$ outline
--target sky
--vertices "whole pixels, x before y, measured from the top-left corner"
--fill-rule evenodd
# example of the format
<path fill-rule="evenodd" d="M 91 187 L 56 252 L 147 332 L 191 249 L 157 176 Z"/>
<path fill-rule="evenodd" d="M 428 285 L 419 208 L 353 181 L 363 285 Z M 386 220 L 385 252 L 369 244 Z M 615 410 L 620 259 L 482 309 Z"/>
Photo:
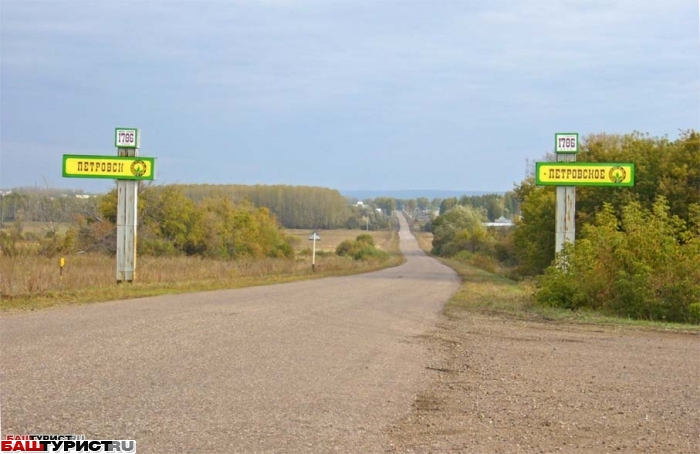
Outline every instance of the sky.
<path fill-rule="evenodd" d="M 156 157 L 157 183 L 272 184 L 319 186 L 337 189 L 508 191 L 526 176 L 527 160 L 538 160 L 553 149 L 555 132 L 602 133 L 642 132 L 676 139 L 682 130 L 700 130 L 700 37 L 697 0 L 259 0 L 237 1 L 187 0 L 1 0 L 0 5 L 0 188 L 37 185 L 103 192 L 115 187 L 112 180 L 62 178 L 61 169 L 63 154 L 114 155 L 114 127 L 141 128 L 141 156 Z"/>

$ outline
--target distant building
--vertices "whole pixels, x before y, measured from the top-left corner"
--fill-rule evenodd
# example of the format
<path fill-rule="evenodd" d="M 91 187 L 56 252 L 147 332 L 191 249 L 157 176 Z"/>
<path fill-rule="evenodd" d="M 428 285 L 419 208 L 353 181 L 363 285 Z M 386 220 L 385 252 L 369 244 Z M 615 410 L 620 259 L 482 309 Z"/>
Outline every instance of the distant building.
<path fill-rule="evenodd" d="M 493 222 L 484 222 L 483 225 L 489 227 L 511 227 L 515 225 L 512 221 L 502 216 L 501 216 Z"/>

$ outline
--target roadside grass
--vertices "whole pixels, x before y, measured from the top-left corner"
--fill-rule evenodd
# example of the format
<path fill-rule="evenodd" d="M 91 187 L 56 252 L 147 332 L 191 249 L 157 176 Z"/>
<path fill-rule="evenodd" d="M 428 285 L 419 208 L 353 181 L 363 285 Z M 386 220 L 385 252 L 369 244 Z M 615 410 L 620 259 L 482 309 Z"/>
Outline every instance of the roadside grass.
<path fill-rule="evenodd" d="M 25 233 L 33 233 L 40 236 L 44 235 L 52 229 L 55 229 L 56 232 L 60 234 L 65 234 L 70 228 L 72 224 L 68 222 L 54 222 L 56 223 L 44 222 L 26 221 L 22 223 L 23 231 Z M 11 225 L 10 223 L 6 223 L 6 227 Z"/>
<path fill-rule="evenodd" d="M 36 255 L 15 257 L 0 256 L 0 312 L 14 312 L 119 299 L 234 288 L 281 283 L 309 279 L 369 272 L 403 263 L 404 259 L 399 250 L 398 233 L 391 231 L 376 232 L 375 239 L 384 246 L 389 254 L 389 258 L 382 261 L 373 260 L 358 261 L 328 253 L 319 254 L 316 258 L 316 272 L 311 271 L 311 257 L 301 254 L 294 259 L 275 259 L 271 258 L 230 261 L 221 261 L 189 257 L 172 257 L 164 258 L 143 256 L 138 258 L 136 280 L 132 283 L 116 284 L 114 257 L 97 254 L 82 254 L 65 256 L 66 263 L 61 278 L 58 258 L 48 258 Z M 359 231 L 347 231 L 328 236 L 354 238 Z"/>
<path fill-rule="evenodd" d="M 431 232 L 413 231 L 412 232 L 417 241 L 420 248 L 428 254 L 430 254 L 432 249 L 432 245 L 433 235 Z"/>
<path fill-rule="evenodd" d="M 534 304 L 533 296 L 535 289 L 533 281 L 514 281 L 457 260 L 437 258 L 455 270 L 462 279 L 462 285 L 445 307 L 445 314 L 449 317 L 458 317 L 462 311 L 474 311 L 501 315 L 518 319 L 559 323 L 568 323 L 592 325 L 625 327 L 680 332 L 700 333 L 700 326 L 696 325 L 632 319 L 611 316 L 588 310 L 573 311 L 566 309 L 543 307 Z M 432 234 L 424 232 L 414 232 L 420 246 L 429 253 L 431 246 Z"/>

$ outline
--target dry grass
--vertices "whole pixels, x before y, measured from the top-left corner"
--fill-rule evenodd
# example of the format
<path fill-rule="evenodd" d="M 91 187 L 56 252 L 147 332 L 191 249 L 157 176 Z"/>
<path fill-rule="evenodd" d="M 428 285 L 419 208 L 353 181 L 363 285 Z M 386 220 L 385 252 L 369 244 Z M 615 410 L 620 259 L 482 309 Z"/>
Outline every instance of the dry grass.
<path fill-rule="evenodd" d="M 433 233 L 429 232 L 414 231 L 412 232 L 416 239 L 420 248 L 429 254 L 432 249 Z"/>
<path fill-rule="evenodd" d="M 23 231 L 25 233 L 33 233 L 40 236 L 44 235 L 52 229 L 56 229 L 56 232 L 60 234 L 65 234 L 73 224 L 65 222 L 48 223 L 42 222 L 26 221 L 22 223 Z M 10 223 L 6 223 L 6 228 L 12 224 Z"/>
<path fill-rule="evenodd" d="M 502 312 L 514 314 L 520 314 L 532 309 L 532 295 L 534 288 L 531 282 L 516 282 L 495 274 L 457 260 L 447 260 L 442 261 L 451 267 L 459 274 L 463 281 L 462 286 L 453 296 L 448 305 L 451 308 L 472 309 Z"/>
<path fill-rule="evenodd" d="M 331 254 L 321 254 L 316 257 L 316 273 L 311 272 L 311 257 L 299 255 L 296 260 L 282 259 L 266 259 L 227 261 L 220 261 L 188 257 L 159 258 L 151 257 L 139 257 L 137 264 L 137 278 L 135 283 L 116 285 L 115 258 L 96 254 L 83 254 L 64 257 L 66 261 L 62 278 L 59 273 L 59 259 L 38 256 L 8 257 L 0 256 L 0 311 L 23 310 L 52 306 L 173 293 L 178 293 L 270 284 L 305 279 L 365 272 L 400 264 L 403 259 L 398 250 L 398 234 L 388 232 L 376 232 L 376 238 L 391 255 L 386 261 L 356 261 Z M 343 239 L 354 238 L 358 231 L 322 232 L 322 241 L 324 236 L 340 243 Z"/>
<path fill-rule="evenodd" d="M 354 239 L 359 235 L 369 233 L 374 239 L 376 247 L 388 252 L 391 251 L 392 233 L 396 233 L 391 231 L 369 231 L 341 229 L 335 230 L 316 230 L 322 240 L 316 242 L 317 251 L 330 252 L 335 252 L 336 248 L 343 240 Z M 312 247 L 312 242 L 308 239 L 313 231 L 306 229 L 288 229 L 284 232 L 298 239 L 295 245 L 295 250 L 299 252 Z"/>

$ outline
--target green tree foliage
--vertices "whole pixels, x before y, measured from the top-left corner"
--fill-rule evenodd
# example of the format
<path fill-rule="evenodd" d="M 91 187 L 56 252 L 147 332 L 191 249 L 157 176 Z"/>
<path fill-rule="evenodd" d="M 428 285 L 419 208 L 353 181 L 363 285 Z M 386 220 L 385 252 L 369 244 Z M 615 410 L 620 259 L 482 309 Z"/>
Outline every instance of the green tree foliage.
<path fill-rule="evenodd" d="M 13 221 L 21 217 L 24 222 L 37 222 L 42 224 L 45 231 L 57 232 L 57 223 L 66 223 L 74 221 L 76 217 L 80 215 L 84 216 L 96 213 L 96 198 L 85 196 L 77 191 L 42 188 L 18 188 L 8 194 L 0 196 L 0 223 Z"/>
<path fill-rule="evenodd" d="M 148 186 L 139 193 L 139 211 L 138 216 L 140 228 L 139 235 L 139 253 L 164 254 L 164 255 L 183 252 L 188 255 L 202 254 L 206 248 L 203 242 L 202 229 L 203 210 L 197 208 L 193 201 L 185 196 L 181 188 L 170 185 L 168 186 Z"/>
<path fill-rule="evenodd" d="M 416 204 L 418 209 L 421 210 L 427 210 L 431 205 L 431 203 L 429 199 L 425 197 L 420 197 L 416 199 Z"/>
<path fill-rule="evenodd" d="M 606 203 L 596 216 L 594 223 L 585 226 L 581 239 L 565 247 L 557 266 L 550 266 L 538 280 L 537 302 L 544 305 L 576 309 L 585 307 L 621 316 L 647 319 L 683 322 L 694 321 L 693 304 L 700 302 L 700 268 L 697 261 L 700 256 L 700 234 L 688 228 L 685 221 L 670 213 L 670 207 L 665 197 L 659 197 L 650 209 L 643 208 L 641 202 L 632 202 L 622 208 L 622 216 L 619 222 L 612 204 Z"/>
<path fill-rule="evenodd" d="M 459 199 L 459 204 L 463 206 L 470 206 L 484 211 L 488 220 L 493 221 L 502 216 L 507 216 L 510 214 L 505 209 L 505 201 L 503 196 L 498 194 L 486 194 L 488 195 L 470 196 L 464 196 Z"/>
<path fill-rule="evenodd" d="M 448 210 L 457 205 L 473 207 L 483 212 L 487 220 L 494 221 L 502 216 L 510 219 L 519 211 L 519 203 L 515 192 L 510 191 L 504 194 L 494 194 L 474 195 L 473 196 L 463 195 L 460 199 L 454 198 L 443 199 L 440 205 L 440 215 L 445 214 Z"/>
<path fill-rule="evenodd" d="M 451 256 L 456 254 L 460 251 L 490 253 L 493 247 L 494 242 L 483 223 L 485 219 L 483 213 L 473 207 L 457 205 L 432 221 L 433 241 L 433 253 L 442 256 Z"/>
<path fill-rule="evenodd" d="M 267 208 L 257 208 L 247 201 L 236 203 L 226 196 L 209 197 L 196 202 L 186 196 L 182 186 L 171 185 L 169 186 L 147 186 L 140 191 L 139 204 L 138 250 L 140 254 L 161 255 L 195 255 L 223 259 L 234 259 L 246 257 L 293 257 L 293 250 L 289 241 L 279 229 L 276 219 Z M 103 198 L 100 206 L 104 211 L 105 223 L 116 218 L 116 190 Z M 99 224 L 93 226 L 92 230 L 102 229 Z"/>
<path fill-rule="evenodd" d="M 376 248 L 373 237 L 368 234 L 362 234 L 357 236 L 355 240 L 346 240 L 339 244 L 336 249 L 336 254 L 339 256 L 350 257 L 355 260 L 383 259 L 387 257 L 387 253 L 386 252 Z"/>
<path fill-rule="evenodd" d="M 278 229 L 276 221 L 267 208 L 255 208 L 249 203 L 242 203 L 235 206 L 228 198 L 216 198 L 214 199 L 205 199 L 200 205 L 203 215 L 203 223 L 202 227 L 204 248 L 201 254 L 210 257 L 224 259 L 228 258 L 259 257 L 293 257 L 293 250 L 289 242 Z"/>
<path fill-rule="evenodd" d="M 209 198 L 225 197 L 236 203 L 244 201 L 248 201 L 256 207 L 266 207 L 285 228 L 318 228 L 329 229 L 343 227 L 348 220 L 350 214 L 348 201 L 336 190 L 318 187 L 273 185 L 257 185 L 253 186 L 235 185 L 183 185 L 184 194 L 196 202 Z"/>
<path fill-rule="evenodd" d="M 678 216 L 685 221 L 689 221 L 689 208 L 692 204 L 700 203 L 700 134 L 693 131 L 686 131 L 675 141 L 670 141 L 666 138 L 657 138 L 639 133 L 623 135 L 589 135 L 581 141 L 581 151 L 576 160 L 584 162 L 627 162 L 635 164 L 635 186 L 627 188 L 601 187 L 577 187 L 577 208 L 578 224 L 583 225 L 601 209 L 604 202 L 612 204 L 619 218 L 623 206 L 634 201 L 639 202 L 645 208 L 650 209 L 659 195 L 669 200 L 670 213 Z"/>
<path fill-rule="evenodd" d="M 357 229 L 366 230 L 368 227 L 370 231 L 382 230 L 388 230 L 391 226 L 390 221 L 390 217 L 382 212 L 377 211 L 373 201 L 368 200 L 367 204 L 363 206 L 352 205 L 348 208 L 349 216 L 344 226 L 349 229 Z"/>
<path fill-rule="evenodd" d="M 397 210 L 397 203 L 396 199 L 389 197 L 376 197 L 373 202 L 373 206 L 374 206 L 382 210 L 383 214 L 387 215 L 391 215 L 393 211 Z"/>
<path fill-rule="evenodd" d="M 551 187 L 536 187 L 531 179 L 524 182 L 516 190 L 517 195 L 522 201 L 520 205 L 521 215 L 514 232 L 513 241 L 519 263 L 518 271 L 520 275 L 530 276 L 540 274 L 551 264 L 554 258 L 555 242 L 555 190 Z"/>
<path fill-rule="evenodd" d="M 453 198 L 447 198 L 442 200 L 439 206 L 439 214 L 440 216 L 444 214 L 451 209 L 459 204 L 459 200 L 455 197 L 451 197 Z"/>
<path fill-rule="evenodd" d="M 416 210 L 418 206 L 416 199 L 410 199 L 404 201 L 402 209 L 409 212 L 412 212 Z"/>

